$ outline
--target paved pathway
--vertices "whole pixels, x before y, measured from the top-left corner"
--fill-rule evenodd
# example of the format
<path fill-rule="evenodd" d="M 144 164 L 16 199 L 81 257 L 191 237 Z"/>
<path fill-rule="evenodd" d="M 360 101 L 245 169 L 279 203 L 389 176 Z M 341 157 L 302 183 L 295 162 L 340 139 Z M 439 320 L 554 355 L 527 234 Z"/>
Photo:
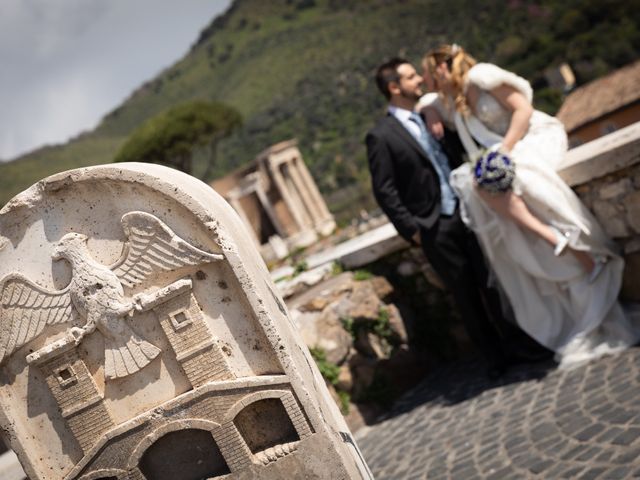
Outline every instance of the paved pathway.
<path fill-rule="evenodd" d="M 513 369 L 499 382 L 485 380 L 483 366 L 472 362 L 453 365 L 435 372 L 399 401 L 385 421 L 358 431 L 356 438 L 365 458 L 377 480 L 424 479 L 486 480 L 530 479 L 618 479 L 640 478 L 640 348 L 635 348 L 617 356 L 603 358 L 569 371 L 557 371 L 552 363 L 521 366 Z"/>

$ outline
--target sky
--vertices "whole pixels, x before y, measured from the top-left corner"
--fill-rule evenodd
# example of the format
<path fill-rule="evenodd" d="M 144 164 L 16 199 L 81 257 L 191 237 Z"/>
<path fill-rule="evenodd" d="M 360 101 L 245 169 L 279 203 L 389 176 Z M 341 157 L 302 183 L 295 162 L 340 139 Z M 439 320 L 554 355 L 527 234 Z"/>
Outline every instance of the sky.
<path fill-rule="evenodd" d="M 197 39 L 201 30 L 215 17 L 229 8 L 230 0 L 0 0 L 0 161 L 6 161 L 46 144 L 60 144 L 80 133 L 95 128 L 102 117 L 123 102 L 133 90 L 182 57 Z"/>

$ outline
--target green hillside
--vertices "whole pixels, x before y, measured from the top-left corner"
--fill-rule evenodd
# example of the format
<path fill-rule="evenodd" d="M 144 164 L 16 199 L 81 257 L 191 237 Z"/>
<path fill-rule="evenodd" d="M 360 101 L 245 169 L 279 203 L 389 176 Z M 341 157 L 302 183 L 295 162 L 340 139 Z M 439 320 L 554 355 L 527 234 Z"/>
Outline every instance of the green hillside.
<path fill-rule="evenodd" d="M 378 62 L 393 55 L 403 55 L 417 63 L 425 50 L 442 42 L 456 41 L 481 60 L 498 63 L 530 79 L 536 89 L 537 107 L 554 113 L 561 101 L 561 93 L 547 87 L 542 73 L 546 68 L 568 60 L 581 84 L 640 57 L 640 0 L 562 0 L 534 2 L 519 0 L 476 2 L 461 0 L 236 0 L 224 15 L 215 19 L 200 35 L 189 53 L 183 59 L 133 92 L 129 99 L 104 118 L 99 127 L 61 146 L 44 148 L 0 167 L 0 204 L 42 177 L 70 168 L 110 162 L 131 131 L 145 119 L 178 103 L 197 98 L 224 102 L 236 108 L 244 117 L 244 128 L 221 143 L 215 175 L 220 175 L 252 159 L 259 151 L 281 140 L 297 137 L 306 160 L 324 193 L 333 195 L 332 208 L 338 209 L 337 197 L 347 186 L 359 186 L 348 190 L 367 193 L 369 189 L 363 138 L 384 105 L 371 80 Z M 354 204 L 343 197 L 343 203 Z"/>

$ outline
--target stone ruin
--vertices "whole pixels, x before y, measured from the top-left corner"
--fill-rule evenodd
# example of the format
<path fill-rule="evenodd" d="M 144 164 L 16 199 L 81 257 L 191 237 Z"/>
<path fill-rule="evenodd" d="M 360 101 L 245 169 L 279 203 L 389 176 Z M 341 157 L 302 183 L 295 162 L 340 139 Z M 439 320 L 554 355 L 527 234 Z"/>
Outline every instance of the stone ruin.
<path fill-rule="evenodd" d="M 284 258 L 293 250 L 311 245 L 321 236 L 329 235 L 335 228 L 336 224 L 304 162 L 295 140 L 291 140 L 273 145 L 259 154 L 253 162 L 226 176 L 212 182 L 212 187 L 230 203 L 244 222 L 253 240 L 260 250 L 263 257 L 267 261 Z"/>
<path fill-rule="evenodd" d="M 80 169 L 48 177 L 13 199 L 0 212 L 0 423 L 4 440 L 17 454 L 30 480 L 159 480 L 315 478 L 320 479 L 370 478 L 369 472 L 311 357 L 302 343 L 256 249 L 237 215 L 211 188 L 193 178 L 161 166 L 145 164 L 120 164 Z"/>

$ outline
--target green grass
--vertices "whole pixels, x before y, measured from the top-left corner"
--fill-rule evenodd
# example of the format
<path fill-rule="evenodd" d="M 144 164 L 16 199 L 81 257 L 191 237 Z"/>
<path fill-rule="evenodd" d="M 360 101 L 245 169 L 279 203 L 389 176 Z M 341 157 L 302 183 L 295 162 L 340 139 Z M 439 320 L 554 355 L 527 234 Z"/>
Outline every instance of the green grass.
<path fill-rule="evenodd" d="M 329 362 L 326 358 L 326 353 L 322 348 L 318 347 L 314 347 L 310 349 L 311 355 L 315 361 L 321 374 L 326 381 L 335 386 L 338 382 L 338 378 L 340 369 L 336 364 Z"/>
<path fill-rule="evenodd" d="M 359 269 L 354 271 L 353 275 L 353 279 L 356 281 L 363 281 L 371 279 L 374 275 L 369 271 L 365 269 Z"/>
<path fill-rule="evenodd" d="M 348 392 L 341 390 L 337 387 L 340 370 L 341 368 L 327 360 L 325 351 L 319 347 L 310 348 L 311 355 L 324 379 L 334 387 L 339 400 L 339 407 L 343 415 L 349 414 L 351 396 Z"/>
<path fill-rule="evenodd" d="M 340 320 L 342 327 L 350 334 L 354 341 L 356 340 L 357 334 L 355 323 L 354 322 L 354 318 L 346 316 L 348 317 L 341 317 Z"/>

